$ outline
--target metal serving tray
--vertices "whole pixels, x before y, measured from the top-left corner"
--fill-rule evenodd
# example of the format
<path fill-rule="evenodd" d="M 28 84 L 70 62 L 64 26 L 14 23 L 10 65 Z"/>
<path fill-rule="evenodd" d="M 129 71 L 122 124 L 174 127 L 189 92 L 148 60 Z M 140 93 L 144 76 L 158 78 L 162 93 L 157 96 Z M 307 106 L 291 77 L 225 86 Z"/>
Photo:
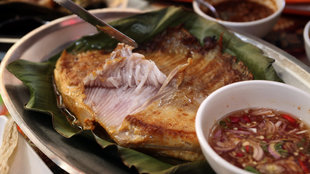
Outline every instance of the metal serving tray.
<path fill-rule="evenodd" d="M 13 75 L 6 70 L 6 66 L 11 62 L 18 59 L 22 59 L 39 62 L 47 59 L 64 48 L 70 43 L 78 39 L 82 36 L 97 33 L 96 29 L 75 16 L 68 16 L 49 23 L 31 32 L 21 39 L 9 50 L 1 63 L 0 74 L 0 92 L 5 104 L 13 118 L 24 132 L 38 148 L 63 169 L 70 173 L 90 173 L 131 173 L 129 169 L 118 162 L 112 157 L 106 157 L 106 154 L 100 152 L 100 146 L 94 142 L 89 142 L 81 137 L 77 136 L 69 139 L 64 138 L 53 129 L 50 117 L 44 114 L 26 111 L 24 107 L 30 97 L 28 89 Z M 295 58 L 274 46 L 259 39 L 243 34 L 235 33 L 239 38 L 256 46 L 263 50 L 265 54 L 275 60 L 274 67 L 281 78 L 287 83 L 302 89 L 310 93 L 310 68 Z M 103 9 L 91 11 L 96 15 L 106 21 L 109 21 L 128 16 L 140 13 L 139 11 L 127 9 Z"/>

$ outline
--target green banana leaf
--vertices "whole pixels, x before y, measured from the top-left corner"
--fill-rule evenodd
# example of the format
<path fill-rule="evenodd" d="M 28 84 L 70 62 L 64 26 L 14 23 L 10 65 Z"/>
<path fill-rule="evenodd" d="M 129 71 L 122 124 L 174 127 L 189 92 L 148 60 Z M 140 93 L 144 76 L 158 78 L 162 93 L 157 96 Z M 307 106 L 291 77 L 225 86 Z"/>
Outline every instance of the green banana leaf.
<path fill-rule="evenodd" d="M 193 13 L 177 7 L 171 7 L 157 11 L 141 14 L 127 18 L 112 22 L 112 25 L 141 44 L 150 40 L 157 34 L 170 27 L 181 25 L 197 38 L 201 43 L 206 36 L 215 36 L 218 40 L 221 36 L 223 40 L 223 51 L 236 56 L 238 60 L 243 61 L 253 74 L 255 79 L 263 79 L 268 80 L 281 81 L 272 66 L 273 60 L 263 55 L 261 50 L 250 44 L 243 42 L 219 24 L 213 22 L 207 21 Z M 18 60 L 8 65 L 7 69 L 23 82 L 30 89 L 30 100 L 25 106 L 26 109 L 46 113 L 52 116 L 54 129 L 62 135 L 69 138 L 77 134 L 86 132 L 68 122 L 67 118 L 57 106 L 57 101 L 53 86 L 53 71 L 57 60 L 60 54 L 57 54 L 45 62 L 39 63 L 35 63 L 23 60 Z M 119 146 L 108 140 L 101 138 L 94 133 L 90 133 L 93 140 L 104 148 L 113 147 L 114 151 L 112 153 L 120 157 L 125 165 L 136 168 L 139 173 L 214 173 L 206 161 L 201 161 L 182 163 L 176 165 L 135 150 L 126 148 Z M 101 32 L 92 36 L 86 36 L 78 40 L 68 47 L 67 52 L 76 53 L 94 49 L 99 49 L 112 50 L 118 42 L 105 34 Z"/>

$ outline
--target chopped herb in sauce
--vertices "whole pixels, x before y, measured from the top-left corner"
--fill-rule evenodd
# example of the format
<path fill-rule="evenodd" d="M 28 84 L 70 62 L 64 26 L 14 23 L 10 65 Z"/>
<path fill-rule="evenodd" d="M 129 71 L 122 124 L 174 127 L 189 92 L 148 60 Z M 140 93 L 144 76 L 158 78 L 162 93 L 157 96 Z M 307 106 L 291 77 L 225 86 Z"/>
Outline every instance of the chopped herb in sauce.
<path fill-rule="evenodd" d="M 221 127 L 226 128 L 227 126 L 225 121 L 220 121 L 219 124 Z"/>
<path fill-rule="evenodd" d="M 288 155 L 288 151 L 284 149 L 283 149 L 282 145 L 283 147 L 283 142 L 279 142 L 275 144 L 275 149 L 282 157 L 286 157 Z"/>
<path fill-rule="evenodd" d="M 304 146 L 306 142 L 306 138 L 302 138 L 301 140 L 297 142 L 297 147 L 299 148 Z"/>
<path fill-rule="evenodd" d="M 212 148 L 222 157 L 234 165 L 238 167 L 254 173 L 260 173 L 264 174 L 271 173 L 309 173 L 310 169 L 310 138 L 309 129 L 306 124 L 294 116 L 289 114 L 274 110 L 262 108 L 252 108 L 234 112 L 229 114 L 222 119 L 212 128 L 212 132 L 208 140 Z"/>
<path fill-rule="evenodd" d="M 265 152 L 268 152 L 268 144 L 266 142 L 262 141 L 261 140 L 260 144 L 262 148 Z"/>
<path fill-rule="evenodd" d="M 248 171 L 256 174 L 260 174 L 261 173 L 254 168 L 255 167 L 250 166 L 246 166 L 244 169 Z"/>

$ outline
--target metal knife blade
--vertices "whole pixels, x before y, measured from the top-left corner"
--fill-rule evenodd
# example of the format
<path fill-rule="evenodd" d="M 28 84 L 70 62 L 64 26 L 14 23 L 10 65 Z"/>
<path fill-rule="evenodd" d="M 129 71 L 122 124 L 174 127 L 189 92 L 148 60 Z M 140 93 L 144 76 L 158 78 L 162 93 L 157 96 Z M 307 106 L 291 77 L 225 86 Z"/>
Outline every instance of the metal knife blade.
<path fill-rule="evenodd" d="M 90 13 L 82 7 L 76 4 L 70 0 L 53 0 L 73 13 L 77 15 L 85 21 L 91 24 L 97 28 L 97 29 L 102 31 L 109 35 L 113 38 L 117 39 L 119 41 L 132 46 L 136 48 L 138 45 L 134 40 L 122 33 L 110 25 Z"/>

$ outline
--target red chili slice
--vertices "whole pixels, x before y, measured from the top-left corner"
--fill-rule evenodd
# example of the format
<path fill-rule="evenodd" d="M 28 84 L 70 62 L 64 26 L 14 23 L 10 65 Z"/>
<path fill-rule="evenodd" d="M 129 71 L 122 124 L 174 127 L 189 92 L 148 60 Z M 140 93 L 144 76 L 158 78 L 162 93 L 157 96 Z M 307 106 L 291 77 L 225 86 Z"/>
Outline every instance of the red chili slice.
<path fill-rule="evenodd" d="M 248 115 L 244 115 L 243 114 L 242 119 L 245 123 L 250 123 L 251 121 L 251 120 Z"/>
<path fill-rule="evenodd" d="M 310 172 L 308 168 L 304 162 L 299 159 L 298 160 L 299 164 L 305 173 L 309 173 Z"/>
<path fill-rule="evenodd" d="M 237 152 L 236 151 L 236 156 L 239 157 L 243 157 L 245 155 L 243 153 Z"/>
<path fill-rule="evenodd" d="M 230 116 L 229 119 L 230 117 L 230 122 L 233 123 L 238 123 L 240 121 L 240 117 Z"/>
<path fill-rule="evenodd" d="M 247 145 L 245 147 L 246 152 L 249 153 L 250 151 L 250 147 L 251 146 Z"/>
<path fill-rule="evenodd" d="M 285 114 L 280 115 L 285 119 L 289 121 L 291 124 L 295 124 L 296 123 L 296 119 L 292 117 L 290 117 L 292 116 Z"/>

